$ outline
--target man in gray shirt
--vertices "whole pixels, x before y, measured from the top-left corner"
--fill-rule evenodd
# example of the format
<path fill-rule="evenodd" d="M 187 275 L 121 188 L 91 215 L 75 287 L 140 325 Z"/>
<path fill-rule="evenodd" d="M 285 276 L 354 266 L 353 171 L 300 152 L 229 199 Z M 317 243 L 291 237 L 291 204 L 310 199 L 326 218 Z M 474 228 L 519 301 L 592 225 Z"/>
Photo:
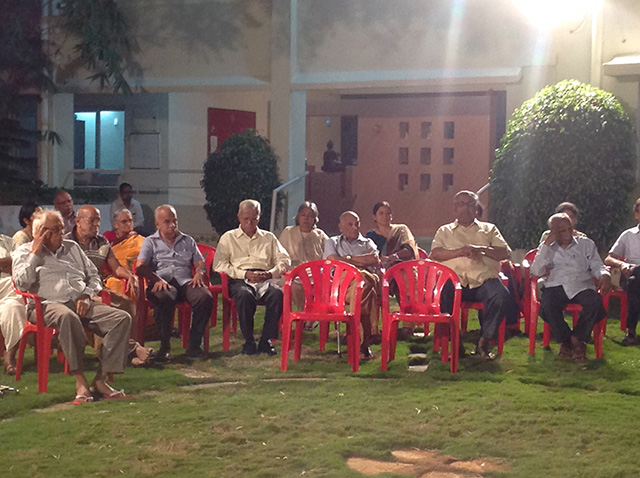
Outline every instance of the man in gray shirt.
<path fill-rule="evenodd" d="M 554 339 L 561 344 L 559 357 L 572 357 L 574 361 L 586 361 L 586 344 L 594 325 L 606 315 L 602 302 L 593 279 L 597 279 L 600 292 L 603 296 L 610 290 L 611 278 L 599 255 L 594 242 L 586 237 L 574 236 L 572 223 L 568 215 L 564 213 L 553 214 L 549 219 L 550 234 L 541 245 L 531 267 L 531 273 L 536 276 L 542 276 L 549 272 L 542 292 L 540 314 L 544 321 L 550 325 Z M 582 305 L 582 309 L 578 322 L 572 331 L 564 319 L 563 308 L 569 303 Z"/>
<path fill-rule="evenodd" d="M 373 240 L 364 237 L 360 232 L 360 222 L 359 217 L 354 211 L 345 211 L 340 217 L 340 221 L 338 225 L 341 234 L 330 238 L 325 242 L 323 258 L 333 260 L 339 260 L 350 264 L 358 268 L 365 282 L 361 302 L 361 321 L 363 336 L 360 353 L 360 359 L 365 361 L 375 359 L 370 349 L 372 331 L 378 331 L 378 309 L 377 298 L 380 287 L 380 279 L 375 273 L 379 263 L 379 252 Z"/>
<path fill-rule="evenodd" d="M 48 210 L 37 215 L 33 223 L 33 241 L 22 245 L 13 254 L 13 280 L 18 289 L 37 294 L 42 300 L 43 318 L 45 325 L 58 329 L 60 343 L 69 365 L 70 372 L 76 378 L 76 397 L 73 404 L 80 404 L 93 401 L 92 392 L 83 372 L 83 360 L 85 344 L 83 323 L 95 334 L 103 338 L 100 366 L 91 386 L 105 398 L 115 399 L 126 398 L 124 392 L 115 390 L 106 383 L 106 376 L 124 372 L 128 348 L 128 339 L 132 320 L 128 313 L 92 300 L 101 290 L 101 282 L 97 269 L 75 242 L 63 239 L 63 220 L 59 212 Z M 35 319 L 31 310 L 30 321 Z"/>

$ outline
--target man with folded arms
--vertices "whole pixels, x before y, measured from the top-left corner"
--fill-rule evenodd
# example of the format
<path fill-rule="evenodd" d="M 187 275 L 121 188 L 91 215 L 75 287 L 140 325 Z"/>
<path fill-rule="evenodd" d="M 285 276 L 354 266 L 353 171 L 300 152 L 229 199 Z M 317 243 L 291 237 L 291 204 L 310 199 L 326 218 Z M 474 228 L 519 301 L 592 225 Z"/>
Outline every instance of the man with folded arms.
<path fill-rule="evenodd" d="M 481 335 L 475 353 L 484 360 L 494 358 L 489 348 L 490 341 L 495 340 L 499 326 L 507 313 L 512 300 L 508 290 L 499 278 L 500 261 L 510 258 L 510 248 L 495 225 L 477 220 L 478 196 L 471 191 L 462 190 L 455 195 L 453 204 L 455 221 L 440 227 L 433 238 L 430 259 L 442 263 L 453 270 L 459 277 L 462 287 L 462 300 L 470 302 L 482 302 L 484 309 L 480 317 Z M 443 311 L 450 312 L 452 308 L 454 292 L 453 286 L 449 281 L 443 289 L 441 302 Z"/>
<path fill-rule="evenodd" d="M 365 283 L 362 294 L 361 303 L 361 323 L 363 335 L 360 352 L 360 361 L 366 361 L 375 359 L 370 349 L 372 327 L 378 323 L 378 306 L 377 299 L 380 289 L 380 281 L 376 272 L 379 265 L 379 252 L 373 240 L 365 237 L 360 232 L 360 218 L 354 211 L 346 211 L 341 214 L 338 227 L 341 234 L 330 238 L 325 242 L 323 258 L 331 260 L 339 260 L 357 267 L 363 277 Z M 349 290 L 347 294 L 350 298 L 353 291 Z"/>
<path fill-rule="evenodd" d="M 561 344 L 559 357 L 570 358 L 577 362 L 584 362 L 586 358 L 586 344 L 594 325 L 606 315 L 601 298 L 596 289 L 594 278 L 598 281 L 598 286 L 602 295 L 608 293 L 611 283 L 611 278 L 599 255 L 594 242 L 587 237 L 575 236 L 572 221 L 566 213 L 558 213 L 551 216 L 548 222 L 550 233 L 544 242 L 540 244 L 538 252 L 531 266 L 531 273 L 536 276 L 548 275 L 542 291 L 540 313 L 543 320 L 549 324 L 554 339 Z M 577 323 L 572 331 L 565 320 L 563 310 L 567 304 L 578 304 L 583 307 Z"/>
<path fill-rule="evenodd" d="M 64 228 L 61 215 L 55 211 L 46 210 L 36 216 L 33 223 L 33 241 L 22 245 L 13 254 L 13 280 L 18 289 L 38 294 L 42 300 L 43 318 L 45 325 L 57 328 L 59 332 L 59 340 L 69 365 L 70 371 L 76 380 L 76 397 L 73 403 L 80 404 L 93 401 L 92 393 L 83 372 L 83 362 L 85 343 L 83 324 L 93 333 L 103 338 L 100 365 L 92 384 L 93 388 L 105 398 L 115 399 L 126 398 L 124 392 L 115 390 L 104 381 L 108 375 L 123 373 L 125 368 L 131 319 L 128 313 L 92 300 L 101 289 L 101 281 L 96 267 L 87 257 L 77 243 L 62 238 Z M 35 312 L 31 309 L 29 319 L 35 321 Z"/>
<path fill-rule="evenodd" d="M 237 214 L 239 225 L 237 229 L 228 231 L 220 238 L 213 265 L 214 271 L 229 275 L 229 293 L 236 303 L 241 330 L 245 341 L 241 353 L 248 355 L 259 353 L 273 355 L 277 353 L 271 341 L 278 337 L 278 324 L 282 314 L 283 302 L 283 294 L 281 288 L 273 279 L 279 278 L 291 264 L 290 257 L 284 248 L 272 233 L 258 228 L 261 209 L 260 202 L 249 199 L 241 202 Z M 261 337 L 256 348 L 254 336 L 254 315 L 259 301 L 265 304 L 266 310 Z"/>
<path fill-rule="evenodd" d="M 144 239 L 136 264 L 136 273 L 148 281 L 147 296 L 153 305 L 156 325 L 160 338 L 160 348 L 154 357 L 156 362 L 168 361 L 170 357 L 170 348 L 171 328 L 174 315 L 174 308 L 177 302 L 186 300 L 192 309 L 192 322 L 186 356 L 193 358 L 200 358 L 204 356 L 201 345 L 207 322 L 210 317 L 213 305 L 213 300 L 208 288 L 204 259 L 193 238 L 179 231 L 176 209 L 170 205 L 160 205 L 155 210 L 155 224 L 158 231 Z"/>

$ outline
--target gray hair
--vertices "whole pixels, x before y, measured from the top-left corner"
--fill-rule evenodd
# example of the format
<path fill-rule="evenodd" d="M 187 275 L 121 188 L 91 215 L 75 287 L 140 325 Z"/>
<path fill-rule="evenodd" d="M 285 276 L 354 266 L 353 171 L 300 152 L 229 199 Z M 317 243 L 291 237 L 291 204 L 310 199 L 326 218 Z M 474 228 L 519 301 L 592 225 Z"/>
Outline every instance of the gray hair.
<path fill-rule="evenodd" d="M 157 220 L 159 211 L 166 209 L 169 209 L 174 215 L 177 219 L 177 213 L 175 207 L 169 204 L 165 204 L 159 206 L 155 208 L 154 213 L 154 220 Z"/>
<path fill-rule="evenodd" d="M 314 202 L 308 201 L 304 201 L 299 207 L 297 213 L 295 217 L 295 225 L 299 225 L 298 217 L 301 212 L 305 209 L 311 209 L 314 214 L 314 228 L 319 221 L 319 214 L 317 206 Z"/>
<path fill-rule="evenodd" d="M 251 199 L 248 199 L 241 201 L 238 208 L 238 214 L 239 214 L 244 210 L 249 209 L 256 210 L 260 215 L 261 211 L 261 206 L 259 202 L 255 200 Z"/>
<path fill-rule="evenodd" d="M 479 198 L 477 194 L 471 191 L 467 190 L 461 190 L 454 196 L 454 200 L 463 195 L 471 198 L 477 203 L 479 202 Z"/>
<path fill-rule="evenodd" d="M 347 215 L 351 215 L 356 218 L 359 223 L 360 220 L 359 215 L 353 211 L 348 210 L 348 211 L 343 212 L 340 216 L 340 222 L 342 222 L 343 217 Z"/>
<path fill-rule="evenodd" d="M 45 223 L 48 217 L 53 216 L 56 218 L 60 225 L 64 225 L 63 219 L 61 214 L 59 211 L 50 209 L 45 209 L 40 212 L 34 213 L 34 217 L 32 225 L 32 233 L 36 231 L 36 230 L 41 224 Z"/>
<path fill-rule="evenodd" d="M 120 215 L 126 212 L 129 213 L 132 217 L 132 215 L 131 211 L 127 208 L 125 207 L 123 207 L 119 209 L 113 214 L 113 218 L 114 220 L 120 216 L 118 215 Z"/>
<path fill-rule="evenodd" d="M 566 213 L 562 212 L 560 213 L 556 213 L 550 216 L 548 220 L 548 228 L 551 229 L 552 223 L 555 220 L 561 219 L 565 219 L 567 220 L 573 225 L 570 218 Z"/>

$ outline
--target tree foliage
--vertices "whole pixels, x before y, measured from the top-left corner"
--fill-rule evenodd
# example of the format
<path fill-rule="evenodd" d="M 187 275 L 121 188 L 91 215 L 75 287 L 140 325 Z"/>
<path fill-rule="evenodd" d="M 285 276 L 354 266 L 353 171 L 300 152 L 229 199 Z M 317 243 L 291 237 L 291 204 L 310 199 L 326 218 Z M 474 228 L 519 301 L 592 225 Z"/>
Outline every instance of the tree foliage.
<path fill-rule="evenodd" d="M 234 135 L 223 142 L 219 151 L 210 155 L 204 165 L 204 175 L 201 185 L 206 195 L 205 210 L 213 228 L 220 234 L 238 226 L 237 217 L 238 204 L 245 199 L 254 199 L 261 203 L 262 212 L 259 228 L 268 229 L 270 219 L 272 191 L 280 185 L 277 169 L 277 158 L 272 148 L 263 137 L 259 136 L 254 129 Z"/>
<path fill-rule="evenodd" d="M 536 248 L 541 233 L 546 227 L 546 221 L 560 202 L 567 201 L 575 203 L 580 210 L 578 228 L 595 241 L 601 251 L 607 249 L 623 227 L 631 209 L 629 196 L 635 185 L 634 175 L 636 160 L 634 132 L 632 122 L 615 97 L 609 93 L 574 80 L 567 80 L 545 88 L 515 111 L 497 153 L 490 177 L 491 217 L 513 248 Z"/>

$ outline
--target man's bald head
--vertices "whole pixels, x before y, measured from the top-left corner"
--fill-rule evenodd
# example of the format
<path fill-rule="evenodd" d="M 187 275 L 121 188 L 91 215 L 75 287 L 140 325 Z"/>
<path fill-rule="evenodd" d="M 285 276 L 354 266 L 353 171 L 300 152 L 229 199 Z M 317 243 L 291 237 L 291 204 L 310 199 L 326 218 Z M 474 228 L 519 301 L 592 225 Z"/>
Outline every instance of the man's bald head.
<path fill-rule="evenodd" d="M 360 231 L 359 232 L 360 222 L 359 217 L 356 212 L 350 211 L 344 211 L 340 217 L 340 221 L 338 225 L 340 232 L 344 235 L 347 240 L 352 241 L 358 238 Z"/>
<path fill-rule="evenodd" d="M 548 224 L 551 233 L 555 238 L 555 240 L 560 246 L 565 247 L 571 242 L 573 235 L 573 224 L 570 217 L 565 213 L 557 213 L 549 217 Z"/>

